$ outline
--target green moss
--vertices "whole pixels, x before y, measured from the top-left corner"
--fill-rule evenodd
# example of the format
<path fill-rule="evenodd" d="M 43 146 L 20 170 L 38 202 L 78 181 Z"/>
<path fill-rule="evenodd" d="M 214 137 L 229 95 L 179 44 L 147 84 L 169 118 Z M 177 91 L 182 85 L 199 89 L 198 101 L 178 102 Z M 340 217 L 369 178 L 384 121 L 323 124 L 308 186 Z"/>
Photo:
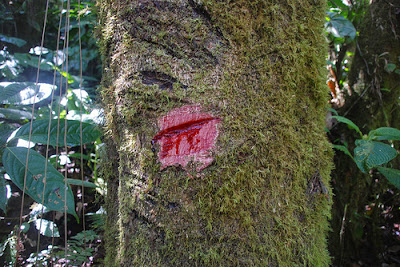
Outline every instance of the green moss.
<path fill-rule="evenodd" d="M 228 266 L 232 265 L 327 266 L 329 262 L 325 238 L 328 227 L 329 200 L 321 195 L 314 196 L 315 205 L 309 206 L 308 182 L 316 172 L 320 173 L 324 184 L 329 184 L 331 150 L 323 132 L 327 93 L 323 81 L 323 46 L 322 25 L 324 2 L 313 4 L 302 1 L 290 1 L 291 5 L 280 1 L 238 1 L 229 4 L 207 1 L 195 11 L 190 5 L 161 2 L 157 5 L 120 1 L 99 1 L 103 16 L 103 35 L 101 43 L 107 70 L 103 83 L 103 93 L 111 136 L 117 135 L 119 170 L 118 192 L 119 246 L 114 248 L 115 257 L 108 260 L 109 264 L 138 265 Z M 161 172 L 156 151 L 152 151 L 151 140 L 158 130 L 157 119 L 173 108 L 198 103 L 222 120 L 214 163 L 200 173 L 196 173 L 196 164 L 192 163 L 184 169 L 170 166 Z M 178 81 L 172 89 L 161 91 L 158 85 L 143 84 L 140 72 L 148 70 L 163 73 L 174 78 Z"/>

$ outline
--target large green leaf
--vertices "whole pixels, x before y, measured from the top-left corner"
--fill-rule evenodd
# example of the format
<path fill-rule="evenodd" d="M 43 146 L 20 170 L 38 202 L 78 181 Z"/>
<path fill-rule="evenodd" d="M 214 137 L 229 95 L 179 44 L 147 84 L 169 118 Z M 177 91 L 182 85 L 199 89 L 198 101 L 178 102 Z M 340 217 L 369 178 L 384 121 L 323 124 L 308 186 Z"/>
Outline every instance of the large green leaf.
<path fill-rule="evenodd" d="M 327 31 L 333 35 L 334 37 L 341 38 L 349 37 L 352 41 L 356 36 L 357 32 L 352 23 L 342 15 L 339 15 L 335 12 L 327 12 L 328 17 L 325 25 L 327 29 Z"/>
<path fill-rule="evenodd" d="M 356 143 L 356 147 L 354 150 L 354 159 L 360 170 L 366 173 L 370 169 L 386 163 L 388 162 L 397 156 L 397 152 L 394 148 L 387 144 L 382 143 L 369 140 L 356 140 L 355 145 Z"/>
<path fill-rule="evenodd" d="M 400 140 L 400 130 L 395 128 L 387 127 L 382 127 L 371 131 L 369 134 L 369 139 L 374 140 Z"/>
<path fill-rule="evenodd" d="M 3 174 L 1 174 L 0 179 L 0 209 L 3 210 L 4 213 L 6 213 L 6 208 L 8 200 L 7 191 L 7 183 L 5 179 Z"/>
<path fill-rule="evenodd" d="M 48 136 L 48 132 L 50 131 L 49 145 L 54 146 L 64 146 L 65 122 L 64 118 L 59 120 L 55 119 L 51 120 L 51 125 L 49 130 L 49 120 L 45 119 L 43 120 L 37 120 L 33 122 L 32 128 L 31 141 L 35 143 L 47 144 Z M 67 146 L 76 146 L 81 145 L 80 134 L 80 122 L 73 120 L 67 120 Z M 96 125 L 88 123 L 82 123 L 82 144 L 94 142 L 101 135 L 100 131 L 96 129 Z M 14 138 L 18 138 L 26 140 L 29 140 L 30 123 L 29 123 L 22 126 L 16 133 Z M 58 142 L 57 141 L 57 130 L 59 131 Z"/>
<path fill-rule="evenodd" d="M 38 67 L 38 63 L 39 57 L 34 55 L 31 55 L 27 53 L 15 53 L 14 55 L 15 59 L 17 59 L 20 64 L 24 66 L 28 66 L 36 68 Z M 52 62 L 45 60 L 47 59 L 42 58 L 41 61 L 40 66 L 39 66 L 41 70 L 47 71 L 51 71 L 54 69 L 54 65 Z"/>
<path fill-rule="evenodd" d="M 87 181 L 83 181 L 83 183 L 81 180 L 75 179 L 68 179 L 67 181 L 69 185 L 75 185 L 87 187 L 91 188 L 95 188 L 98 186 L 93 183 Z"/>
<path fill-rule="evenodd" d="M 0 41 L 10 43 L 15 45 L 19 47 L 21 47 L 25 45 L 26 43 L 26 41 L 22 39 L 14 37 L 10 37 L 2 34 L 0 34 Z"/>
<path fill-rule="evenodd" d="M 340 122 L 347 124 L 349 128 L 356 130 L 360 135 L 361 137 L 362 135 L 362 133 L 357 125 L 350 120 L 342 116 L 332 116 L 332 118 L 333 118 Z"/>
<path fill-rule="evenodd" d="M 55 169 L 51 164 L 47 164 L 47 177 L 45 183 L 44 182 L 46 159 L 40 154 L 33 150 L 30 150 L 26 179 L 26 187 L 25 192 L 33 199 L 37 202 L 42 204 L 51 210 L 60 211 L 64 211 L 65 197 L 65 189 L 64 176 Z M 4 152 L 3 157 L 3 164 L 13 183 L 23 190 L 27 155 L 28 149 L 23 147 L 7 147 Z M 67 208 L 67 212 L 77 217 L 75 210 L 74 197 L 69 184 L 66 189 Z M 43 189 L 45 189 L 44 196 L 43 195 Z"/>
<path fill-rule="evenodd" d="M 400 189 L 400 170 L 389 168 L 381 167 L 377 167 L 378 171 L 384 175 L 388 180 L 391 183 Z"/>
<path fill-rule="evenodd" d="M 0 126 L 0 146 L 4 146 L 6 144 L 7 140 L 11 134 L 15 129 L 15 127 L 7 123 L 1 123 Z"/>
<path fill-rule="evenodd" d="M 28 105 L 39 102 L 49 97 L 51 93 L 56 87 L 50 84 L 42 83 L 37 84 L 30 82 L 0 82 L 0 103 L 3 104 Z"/>
<path fill-rule="evenodd" d="M 6 123 L 2 123 L 1 125 L 0 123 L 0 160 L 1 162 L 1 158 L 2 152 L 8 139 L 12 133 L 15 129 L 15 127 L 10 124 Z"/>
<path fill-rule="evenodd" d="M 6 108 L 0 108 L 0 117 L 1 119 L 5 119 L 15 121 L 29 119 L 33 118 L 32 117 L 32 113 L 30 112 L 18 109 Z"/>

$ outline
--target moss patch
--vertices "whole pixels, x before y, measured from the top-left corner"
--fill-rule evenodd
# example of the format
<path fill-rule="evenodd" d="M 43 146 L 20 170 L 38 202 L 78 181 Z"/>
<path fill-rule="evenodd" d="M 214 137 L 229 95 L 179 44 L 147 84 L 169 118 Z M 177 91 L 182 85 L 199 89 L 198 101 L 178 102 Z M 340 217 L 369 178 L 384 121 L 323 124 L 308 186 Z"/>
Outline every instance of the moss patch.
<path fill-rule="evenodd" d="M 108 251 L 116 256 L 109 259 L 109 264 L 138 265 L 230 266 L 234 265 L 285 266 L 292 265 L 327 266 L 330 260 L 326 248 L 327 219 L 330 209 L 329 198 L 321 191 L 311 194 L 307 189 L 314 174 L 319 173 L 322 184 L 329 185 L 331 151 L 323 131 L 327 92 L 323 80 L 324 41 L 322 31 L 325 2 L 283 1 L 238 1 L 231 3 L 212 1 L 195 2 L 139 1 L 99 1 L 102 17 L 102 34 L 101 45 L 106 64 L 102 90 L 108 119 L 108 130 L 116 142 L 119 158 L 118 208 L 118 227 L 120 246 Z M 220 135 L 215 152 L 215 163 L 198 174 L 194 162 L 184 170 L 180 167 L 169 167 L 161 171 L 157 156 L 157 147 L 152 147 L 151 141 L 157 132 L 157 119 L 172 109 L 188 104 L 201 104 L 205 110 L 222 119 Z M 175 85 L 162 89 L 159 81 L 172 76 Z M 142 73 L 154 73 L 150 82 Z"/>

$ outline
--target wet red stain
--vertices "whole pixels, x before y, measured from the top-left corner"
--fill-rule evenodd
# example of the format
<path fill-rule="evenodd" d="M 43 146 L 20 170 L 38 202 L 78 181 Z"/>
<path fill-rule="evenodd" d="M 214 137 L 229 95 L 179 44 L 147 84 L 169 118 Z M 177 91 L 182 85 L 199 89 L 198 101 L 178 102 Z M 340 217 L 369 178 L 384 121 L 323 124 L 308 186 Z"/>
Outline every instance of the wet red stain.
<path fill-rule="evenodd" d="M 203 163 L 196 171 L 200 171 L 211 164 L 213 160 L 211 152 L 215 145 L 219 132 L 217 127 L 221 120 L 208 113 L 201 112 L 201 106 L 185 106 L 171 111 L 166 115 L 159 119 L 158 124 L 160 131 L 152 140 L 152 144 L 160 143 L 160 150 L 158 154 L 161 164 L 162 162 L 161 170 L 168 166 L 177 165 L 185 166 L 191 161 Z"/>

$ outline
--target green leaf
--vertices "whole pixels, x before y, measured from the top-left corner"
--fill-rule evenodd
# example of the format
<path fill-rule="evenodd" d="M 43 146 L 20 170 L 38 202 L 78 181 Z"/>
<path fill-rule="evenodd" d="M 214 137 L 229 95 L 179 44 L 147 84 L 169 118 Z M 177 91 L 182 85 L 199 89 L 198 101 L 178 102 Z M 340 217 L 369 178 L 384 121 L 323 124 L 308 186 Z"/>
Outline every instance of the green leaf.
<path fill-rule="evenodd" d="M 0 209 L 3 210 L 4 213 L 6 213 L 6 208 L 8 200 L 7 183 L 5 179 L 3 173 L 0 178 Z"/>
<path fill-rule="evenodd" d="M 21 224 L 21 230 L 23 233 L 27 233 L 28 232 L 30 228 L 30 224 L 27 222 L 25 222 Z"/>
<path fill-rule="evenodd" d="M 47 144 L 48 138 L 48 132 L 50 131 L 50 135 L 49 144 L 54 147 L 59 146 L 64 146 L 65 123 L 65 119 L 60 119 L 58 124 L 58 120 L 56 119 L 51 120 L 51 125 L 49 130 L 49 120 L 45 119 L 43 120 L 37 120 L 33 122 L 32 128 L 31 141 L 35 143 Z M 81 145 L 80 134 L 80 122 L 73 120 L 67 120 L 67 146 L 76 146 Z M 83 144 L 94 142 L 101 135 L 100 131 L 96 129 L 96 125 L 88 123 L 82 123 L 82 140 Z M 29 140 L 30 123 L 29 123 L 22 126 L 16 133 L 14 138 L 18 138 L 26 140 Z M 57 140 L 57 130 L 59 130 L 58 143 Z"/>
<path fill-rule="evenodd" d="M 46 159 L 40 154 L 33 150 L 29 150 L 29 158 L 26 177 L 26 187 L 25 192 L 38 203 L 42 204 L 51 210 L 60 211 L 64 211 L 65 197 L 65 191 L 64 176 L 55 169 L 51 164 L 47 164 L 47 177 L 45 183 L 44 182 L 45 169 Z M 14 184 L 23 190 L 27 155 L 28 149 L 23 147 L 7 147 L 3 154 L 3 164 L 7 172 Z M 75 210 L 74 197 L 69 184 L 66 189 L 67 206 L 67 212 L 77 217 Z M 45 190 L 43 196 L 43 188 Z"/>
<path fill-rule="evenodd" d="M 94 188 L 98 187 L 93 183 L 85 181 L 83 181 L 83 184 L 81 180 L 75 179 L 69 179 L 67 180 L 69 185 L 77 185 L 82 186 L 82 185 L 86 187 Z"/>
<path fill-rule="evenodd" d="M 400 140 L 400 130 L 395 128 L 387 127 L 382 127 L 371 131 L 370 132 L 368 136 L 370 140 Z"/>
<path fill-rule="evenodd" d="M 19 73 L 22 72 L 22 68 L 23 67 L 19 66 L 18 62 L 13 55 L 10 55 L 8 51 L 4 50 L 0 50 L 0 63 L 1 61 L 0 68 L 0 78 L 1 76 L 5 78 L 7 79 L 5 80 L 12 80 L 18 77 Z"/>
<path fill-rule="evenodd" d="M 389 73 L 393 72 L 396 68 L 396 64 L 390 63 L 388 63 L 385 67 L 385 71 L 387 71 Z"/>
<path fill-rule="evenodd" d="M 8 238 L 1 243 L 0 244 L 0 257 L 2 257 L 6 249 L 9 242 L 9 239 Z"/>
<path fill-rule="evenodd" d="M 367 173 L 367 170 L 371 169 L 388 162 L 397 156 L 397 152 L 394 148 L 389 145 L 379 142 L 368 140 L 362 140 L 358 139 L 355 143 L 357 147 L 354 150 L 354 159 L 357 165 L 363 173 Z"/>
<path fill-rule="evenodd" d="M 44 47 L 36 46 L 37 47 L 30 48 L 29 54 L 31 54 L 39 56 L 41 54 L 43 55 L 49 53 L 50 51 L 49 49 Z"/>
<path fill-rule="evenodd" d="M 41 234 L 48 237 L 60 237 L 59 231 L 57 226 L 54 222 L 46 220 L 47 219 L 36 219 L 35 222 L 35 226 L 38 231 L 40 230 L 40 234 Z"/>
<path fill-rule="evenodd" d="M 332 108 L 328 108 L 328 112 L 329 111 L 336 115 L 337 116 L 338 116 L 338 112 L 334 109 Z"/>
<path fill-rule="evenodd" d="M 359 127 L 350 120 L 342 116 L 332 116 L 332 118 L 334 118 L 338 121 L 342 123 L 343 123 L 347 124 L 349 128 L 356 130 L 360 135 L 361 136 L 362 136 L 362 132 L 360 131 Z"/>
<path fill-rule="evenodd" d="M 75 158 L 80 159 L 82 158 L 89 161 L 92 160 L 91 157 L 85 154 L 77 153 L 72 153 L 67 155 L 69 156 L 67 157 L 71 158 Z"/>
<path fill-rule="evenodd" d="M 28 105 L 39 102 L 49 97 L 53 91 L 56 87 L 50 84 L 42 83 L 37 84 L 29 82 L 0 82 L 0 103 L 3 104 Z"/>
<path fill-rule="evenodd" d="M 17 109 L 5 108 L 0 108 L 0 118 L 15 121 L 29 119 L 33 118 L 32 117 L 32 113 L 27 111 Z"/>
<path fill-rule="evenodd" d="M 338 7 L 342 9 L 346 9 L 348 7 L 341 1 L 343 0 L 331 0 L 328 2 L 331 6 L 333 4 L 334 7 Z"/>
<path fill-rule="evenodd" d="M 347 19 L 341 15 L 336 14 L 338 13 L 332 12 L 327 12 L 329 20 L 330 21 L 327 21 L 325 25 L 327 29 L 327 32 L 331 33 L 334 37 L 341 38 L 349 37 L 351 41 L 352 40 L 356 37 L 357 32 L 352 23 Z"/>
<path fill-rule="evenodd" d="M 37 68 L 38 67 L 39 57 L 25 53 L 15 53 L 14 56 L 18 61 L 21 65 L 26 66 Z M 46 71 L 51 71 L 54 69 L 54 65 L 53 63 L 42 58 L 40 64 L 40 69 Z"/>
<path fill-rule="evenodd" d="M 400 170 L 389 168 L 381 167 L 377 167 L 378 171 L 386 177 L 390 183 L 391 183 L 395 186 L 400 189 Z"/>
<path fill-rule="evenodd" d="M 1 159 L 1 155 L 7 141 L 10 136 L 15 129 L 15 127 L 7 123 L 4 123 L 0 124 L 0 161 Z"/>
<path fill-rule="evenodd" d="M 26 41 L 22 39 L 14 37 L 9 37 L 5 35 L 1 34 L 0 35 L 0 41 L 10 43 L 19 47 L 21 47 L 25 45 L 26 43 Z"/>
<path fill-rule="evenodd" d="M 347 155 L 351 157 L 353 160 L 353 157 L 346 146 L 341 145 L 337 145 L 333 144 L 333 148 L 334 148 L 343 152 Z"/>

